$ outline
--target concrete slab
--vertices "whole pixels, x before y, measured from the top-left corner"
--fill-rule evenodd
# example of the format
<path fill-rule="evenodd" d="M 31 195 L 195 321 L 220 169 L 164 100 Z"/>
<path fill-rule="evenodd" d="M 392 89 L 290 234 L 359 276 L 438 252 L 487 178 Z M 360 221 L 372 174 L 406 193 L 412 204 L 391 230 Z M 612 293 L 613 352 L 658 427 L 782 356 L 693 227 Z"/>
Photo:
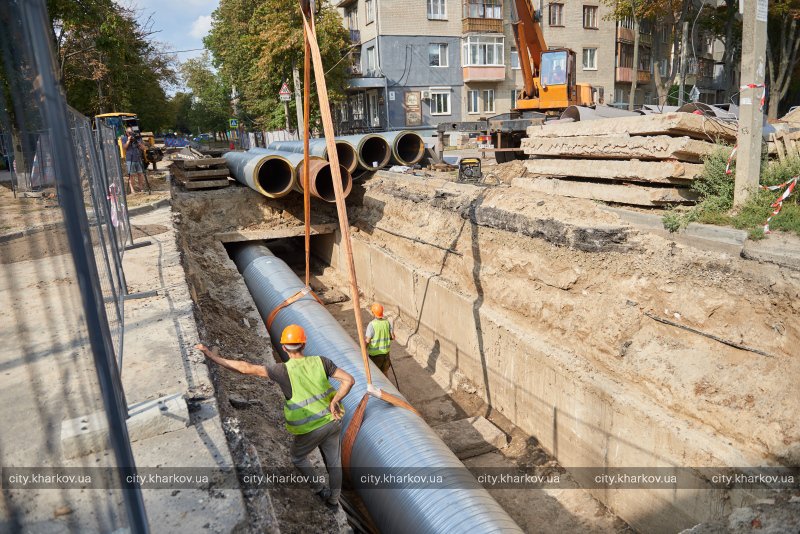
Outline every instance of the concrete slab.
<path fill-rule="evenodd" d="M 508 443 L 508 438 L 506 434 L 485 418 L 481 416 L 477 416 L 445 423 L 432 428 L 456 455 L 460 459 L 470 458 L 491 452 L 506 447 Z"/>
<path fill-rule="evenodd" d="M 548 137 L 531 137 L 521 140 L 525 154 L 549 157 L 558 157 L 606 159 L 641 159 L 646 160 L 675 159 L 695 163 L 701 163 L 703 157 L 710 155 L 717 148 L 715 144 L 686 137 L 654 136 L 641 137 L 622 135 L 613 136 L 578 136 L 562 138 Z"/>
<path fill-rule="evenodd" d="M 795 270 L 800 270 L 800 238 L 784 233 L 769 233 L 765 239 L 756 241 L 752 240 L 745 241 L 742 251 L 742 256 L 747 259 L 772 263 Z"/>
<path fill-rule="evenodd" d="M 544 125 L 537 125 L 529 127 L 527 131 L 529 137 L 549 137 L 603 135 L 660 135 L 687 136 L 703 140 L 711 141 L 717 138 L 726 141 L 735 141 L 737 132 L 736 126 L 727 124 L 720 121 L 712 121 L 702 116 L 686 113 L 668 113 L 643 116 L 626 117 Z"/>
<path fill-rule="evenodd" d="M 571 181 L 552 178 L 519 178 L 512 181 L 513 186 L 532 191 L 575 198 L 580 198 L 625 204 L 644 206 L 662 206 L 666 204 L 678 204 L 693 203 L 697 197 L 689 188 L 670 188 L 666 187 L 658 188 L 634 185 L 601 184 L 597 183 Z"/>
<path fill-rule="evenodd" d="M 623 161 L 611 160 L 599 162 L 595 160 L 583 159 L 533 159 L 525 162 L 528 174 L 536 176 L 572 177 L 609 180 L 619 180 L 640 182 L 674 184 L 687 184 L 702 174 L 703 165 L 670 161 Z"/>
<path fill-rule="evenodd" d="M 128 432 L 131 441 L 137 441 L 184 428 L 189 424 L 189 416 L 187 406 L 182 393 L 175 393 L 161 398 L 144 401 L 128 407 L 130 417 L 127 421 Z M 76 458 L 109 448 L 107 419 L 104 411 L 61 421 L 61 446 L 65 458 Z"/>

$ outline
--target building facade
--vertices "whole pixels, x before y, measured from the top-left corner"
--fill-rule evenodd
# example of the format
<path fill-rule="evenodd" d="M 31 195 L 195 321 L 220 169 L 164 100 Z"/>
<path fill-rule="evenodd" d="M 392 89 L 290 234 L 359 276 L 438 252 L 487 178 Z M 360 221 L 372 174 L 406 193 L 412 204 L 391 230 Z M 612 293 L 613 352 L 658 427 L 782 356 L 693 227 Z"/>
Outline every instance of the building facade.
<path fill-rule="evenodd" d="M 517 20 L 513 0 L 342 0 L 337 4 L 345 26 L 350 30 L 353 65 L 346 102 L 337 110 L 338 128 L 343 133 L 403 129 L 430 129 L 443 122 L 469 121 L 504 113 L 512 109 L 523 82 L 511 21 Z M 612 21 L 610 6 L 601 1 L 563 0 L 548 3 L 534 2 L 548 48 L 569 48 L 576 52 L 576 81 L 593 85 L 596 101 L 624 107 L 629 99 L 632 76 L 638 76 L 635 105 L 658 103 L 653 70 L 657 63 L 664 68 L 668 62 L 654 59 L 654 49 L 672 51 L 670 46 L 653 46 L 653 38 L 664 38 L 647 22 L 640 24 L 639 68 L 633 69 L 633 24 L 630 20 Z M 720 44 L 695 33 L 694 53 L 687 65 L 686 86 L 698 86 L 701 101 L 712 103 L 716 101 L 714 57 L 721 56 Z"/>

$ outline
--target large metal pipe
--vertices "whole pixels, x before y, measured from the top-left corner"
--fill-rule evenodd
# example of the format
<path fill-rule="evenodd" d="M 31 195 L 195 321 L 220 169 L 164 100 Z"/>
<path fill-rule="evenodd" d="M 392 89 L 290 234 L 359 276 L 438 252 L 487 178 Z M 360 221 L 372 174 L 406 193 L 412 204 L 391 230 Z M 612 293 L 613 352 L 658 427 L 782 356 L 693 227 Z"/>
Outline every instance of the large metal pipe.
<path fill-rule="evenodd" d="M 333 183 L 333 174 L 331 170 L 330 163 L 319 156 L 310 156 L 309 172 L 310 190 L 311 195 L 326 202 L 335 202 Z M 277 156 L 284 158 L 291 164 L 295 176 L 294 185 L 295 190 L 302 193 L 303 178 L 303 164 L 304 160 L 303 153 L 279 151 L 267 148 L 252 148 L 247 152 L 260 155 Z M 352 191 L 352 178 L 350 173 L 344 166 L 340 165 L 340 171 L 342 183 L 342 188 L 346 197 Z"/>
<path fill-rule="evenodd" d="M 359 165 L 363 168 L 372 171 L 380 169 L 388 164 L 392 155 L 392 149 L 387 141 L 377 134 L 362 134 L 339 137 L 336 139 L 350 143 L 355 147 L 358 158 Z"/>
<path fill-rule="evenodd" d="M 350 142 L 338 139 L 336 139 L 336 149 L 340 165 L 344 166 L 351 174 L 355 171 L 358 165 L 358 160 L 355 147 Z M 268 148 L 271 149 L 281 151 L 303 153 L 304 149 L 303 141 L 276 141 L 269 144 Z M 310 154 L 328 159 L 328 153 L 326 141 L 322 138 L 309 139 L 309 146 Z"/>
<path fill-rule="evenodd" d="M 603 105 L 599 105 L 594 108 L 583 106 L 577 106 L 573 105 L 568 107 L 560 116 L 561 119 L 572 119 L 575 121 L 580 121 L 593 120 L 607 118 L 612 118 L 641 115 L 639 113 L 621 109 Z"/>
<path fill-rule="evenodd" d="M 415 414 L 371 398 L 361 429 L 352 450 L 351 469 L 368 468 L 394 468 L 420 475 L 446 472 L 459 474 L 445 477 L 446 483 L 436 489 L 405 481 L 399 482 L 390 489 L 364 489 L 363 485 L 357 486 L 357 490 L 381 532 L 447 533 L 498 532 L 511 533 L 522 532 L 518 526 L 467 470 L 430 427 Z M 312 297 L 304 297 L 278 313 L 269 331 L 273 339 L 278 339 L 282 330 L 289 324 L 298 324 L 306 330 L 308 338 L 306 353 L 326 356 L 356 379 L 356 384 L 343 402 L 346 412 L 343 422 L 346 429 L 366 388 L 366 381 L 360 349 L 338 322 Z M 277 258 L 263 245 L 246 244 L 232 250 L 232 257 L 242 275 L 260 313 L 265 317 L 282 302 L 304 288 L 304 284 L 283 261 Z M 373 383 L 378 387 L 394 395 L 403 397 L 370 361 Z"/>
<path fill-rule="evenodd" d="M 269 198 L 279 198 L 288 194 L 294 188 L 295 174 L 295 166 L 286 158 L 276 153 L 260 154 L 249 152 L 227 152 L 223 156 L 226 160 L 229 169 L 236 180 Z"/>
<path fill-rule="evenodd" d="M 397 131 L 385 132 L 377 133 L 388 142 L 392 149 L 392 157 L 393 161 L 400 165 L 405 165 L 409 166 L 418 163 L 423 157 L 425 153 L 425 144 L 423 138 L 415 132 L 406 130 L 401 130 Z"/>

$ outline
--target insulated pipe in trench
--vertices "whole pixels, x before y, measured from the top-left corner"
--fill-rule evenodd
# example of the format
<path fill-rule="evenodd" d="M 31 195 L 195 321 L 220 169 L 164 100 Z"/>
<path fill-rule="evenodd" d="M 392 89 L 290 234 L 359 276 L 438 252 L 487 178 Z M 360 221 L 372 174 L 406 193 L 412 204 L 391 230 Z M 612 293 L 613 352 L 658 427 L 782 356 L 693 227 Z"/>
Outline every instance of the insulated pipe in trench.
<path fill-rule="evenodd" d="M 378 134 L 361 134 L 339 137 L 336 138 L 337 141 L 345 141 L 352 144 L 356 150 L 359 165 L 364 169 L 372 171 L 380 169 L 388 164 L 392 156 L 392 149 L 389 143 Z"/>
<path fill-rule="evenodd" d="M 415 132 L 406 130 L 400 130 L 398 131 L 385 132 L 377 133 L 392 147 L 392 157 L 393 161 L 400 165 L 410 166 L 419 162 L 423 157 L 425 153 L 425 144 L 423 138 Z"/>
<path fill-rule="evenodd" d="M 420 476 L 443 473 L 445 483 L 434 487 L 403 480 L 386 489 L 365 488 L 363 484 L 357 486 L 358 493 L 382 533 L 493 533 L 522 533 L 521 529 L 477 481 L 430 427 L 421 418 L 407 410 L 395 407 L 376 399 L 370 399 L 365 418 L 352 450 L 351 471 L 367 468 L 394 469 Z M 346 429 L 367 386 L 361 352 L 358 346 L 338 322 L 323 306 L 310 296 L 304 296 L 277 314 L 269 330 L 272 339 L 277 340 L 284 328 L 290 324 L 298 324 L 306 330 L 308 339 L 305 350 L 307 355 L 324 355 L 355 378 L 356 383 L 343 402 L 346 411 L 342 426 Z M 231 249 L 232 258 L 240 271 L 262 317 L 267 317 L 277 306 L 304 288 L 304 284 L 283 261 L 274 256 L 264 245 L 246 244 Z M 389 380 L 370 361 L 373 383 L 379 388 L 402 398 Z M 286 356 L 278 346 L 284 361 Z"/>
<path fill-rule="evenodd" d="M 310 155 L 309 171 L 310 193 L 314 197 L 327 202 L 335 202 L 335 197 L 333 183 L 333 174 L 331 170 L 330 163 L 319 156 Z M 303 165 L 304 159 L 302 153 L 277 151 L 267 148 L 252 148 L 248 152 L 253 154 L 279 156 L 285 159 L 291 164 L 295 176 L 294 187 L 295 191 L 303 193 Z M 340 165 L 342 188 L 346 198 L 352 190 L 352 179 L 350 174 L 344 166 Z"/>
<path fill-rule="evenodd" d="M 295 166 L 289 160 L 278 153 L 260 154 L 249 152 L 227 152 L 223 156 L 231 173 L 236 180 L 265 196 L 269 198 L 279 198 L 288 194 L 295 187 Z"/>
<path fill-rule="evenodd" d="M 350 142 L 336 139 L 336 149 L 340 165 L 344 167 L 352 174 L 358 168 L 358 160 L 355 148 Z M 268 148 L 280 151 L 303 153 L 304 149 L 303 141 L 277 141 L 269 144 Z M 328 159 L 326 139 L 319 138 L 309 139 L 309 145 L 310 155 L 318 156 L 324 159 Z M 302 178 L 298 174 L 298 181 Z"/>

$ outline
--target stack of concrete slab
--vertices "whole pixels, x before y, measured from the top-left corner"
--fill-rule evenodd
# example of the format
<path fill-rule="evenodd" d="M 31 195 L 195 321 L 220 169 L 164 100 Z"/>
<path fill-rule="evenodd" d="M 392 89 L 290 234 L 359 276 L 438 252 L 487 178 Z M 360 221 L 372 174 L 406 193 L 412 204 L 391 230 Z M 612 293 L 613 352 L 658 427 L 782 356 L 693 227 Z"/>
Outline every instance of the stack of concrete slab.
<path fill-rule="evenodd" d="M 182 183 L 187 190 L 208 189 L 226 187 L 230 184 L 228 179 L 229 173 L 225 158 L 216 158 L 202 157 L 204 158 L 186 159 L 175 159 L 171 167 L 171 173 L 179 183 Z"/>
<path fill-rule="evenodd" d="M 736 127 L 727 123 L 688 113 L 669 113 L 532 126 L 528 130 L 528 138 L 522 141 L 522 148 L 532 159 L 526 162 L 529 179 L 525 180 L 525 187 L 540 192 L 626 204 L 649 206 L 691 203 L 697 198 L 690 189 L 691 182 L 702 174 L 702 160 L 717 148 L 717 143 L 735 143 Z"/>

